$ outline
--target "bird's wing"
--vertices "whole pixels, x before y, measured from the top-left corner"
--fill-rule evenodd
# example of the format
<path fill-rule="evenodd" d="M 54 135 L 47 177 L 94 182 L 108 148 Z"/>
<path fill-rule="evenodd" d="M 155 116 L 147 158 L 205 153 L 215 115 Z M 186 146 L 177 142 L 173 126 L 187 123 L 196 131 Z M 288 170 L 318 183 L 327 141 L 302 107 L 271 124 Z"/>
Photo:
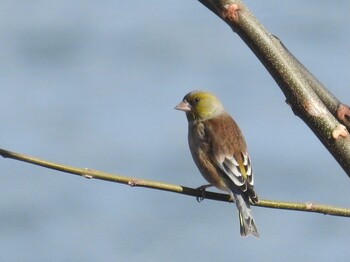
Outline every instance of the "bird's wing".
<path fill-rule="evenodd" d="M 229 155 L 225 157 L 222 162 L 219 162 L 218 165 L 223 172 L 234 182 L 234 184 L 241 188 L 244 193 L 247 189 L 248 185 L 252 186 L 254 185 L 252 168 L 250 159 L 248 155 L 242 152 L 241 151 L 240 156 Z"/>
<path fill-rule="evenodd" d="M 254 181 L 254 177 L 251 165 L 251 161 L 248 155 L 244 138 L 239 128 L 232 118 L 226 114 L 219 118 L 213 119 L 207 122 L 206 134 L 211 145 L 211 157 L 214 164 L 221 170 L 223 175 L 232 182 L 242 191 L 247 193 L 253 201 L 258 199 L 253 189 Z"/>
<path fill-rule="evenodd" d="M 231 155 L 225 157 L 223 161 L 218 163 L 219 168 L 223 171 L 223 174 L 227 176 L 241 191 L 247 193 L 253 202 L 257 202 L 258 198 L 254 189 L 254 176 L 252 170 L 251 163 L 250 159 L 248 155 L 241 152 L 241 156 L 236 156 Z"/>

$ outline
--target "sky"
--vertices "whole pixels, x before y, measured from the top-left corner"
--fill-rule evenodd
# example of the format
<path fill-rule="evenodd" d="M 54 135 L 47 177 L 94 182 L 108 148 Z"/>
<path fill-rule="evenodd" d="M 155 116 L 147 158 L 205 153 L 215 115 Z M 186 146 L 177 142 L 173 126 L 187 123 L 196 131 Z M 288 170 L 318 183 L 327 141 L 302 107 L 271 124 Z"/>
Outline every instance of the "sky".
<path fill-rule="evenodd" d="M 238 123 L 246 138 L 255 174 L 255 187 L 260 199 L 320 203 L 350 208 L 349 178 L 306 125 L 289 108 L 280 89 L 259 61 L 238 36 L 222 21 L 197 1 L 66 1 L 4 1 L 0 2 L 0 114 L 2 123 L 1 148 L 68 165 L 193 187 L 206 184 L 193 162 L 187 145 L 187 121 L 184 114 L 173 109 L 190 90 L 207 90 L 215 93 Z M 237 210 L 233 204 L 207 200 L 197 203 L 195 198 L 171 193 L 82 178 L 8 159 L 0 158 L 0 257 L 2 261 L 264 261 L 349 261 L 350 219 L 317 214 L 252 207 L 261 238 L 240 238 Z M 280 38 L 288 48 L 332 93 L 345 103 L 350 104 L 349 90 L 350 44 L 349 1 L 340 0 L 331 4 L 327 1 L 250 1 L 244 2 L 262 24 L 272 33 Z"/>

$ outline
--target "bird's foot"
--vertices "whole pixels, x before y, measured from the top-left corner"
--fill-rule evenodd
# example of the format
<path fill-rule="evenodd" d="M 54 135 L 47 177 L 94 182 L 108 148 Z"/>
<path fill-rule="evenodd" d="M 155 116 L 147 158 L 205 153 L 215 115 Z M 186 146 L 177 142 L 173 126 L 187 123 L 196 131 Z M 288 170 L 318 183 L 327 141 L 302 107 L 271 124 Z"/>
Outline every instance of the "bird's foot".
<path fill-rule="evenodd" d="M 229 201 L 230 203 L 234 203 L 235 201 L 235 200 L 234 196 L 230 194 Z"/>
<path fill-rule="evenodd" d="M 205 198 L 205 196 L 206 188 L 213 186 L 210 184 L 206 184 L 208 185 L 203 185 L 197 188 L 197 190 L 200 190 L 201 192 L 201 194 L 200 198 L 198 195 L 196 198 L 197 202 L 202 202 Z"/>

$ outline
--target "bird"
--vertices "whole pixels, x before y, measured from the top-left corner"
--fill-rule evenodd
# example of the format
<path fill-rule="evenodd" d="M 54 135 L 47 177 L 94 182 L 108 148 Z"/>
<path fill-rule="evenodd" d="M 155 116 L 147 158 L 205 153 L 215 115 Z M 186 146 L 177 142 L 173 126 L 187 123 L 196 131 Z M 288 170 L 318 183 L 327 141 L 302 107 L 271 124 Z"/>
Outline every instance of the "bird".
<path fill-rule="evenodd" d="M 250 200 L 253 204 L 258 202 L 258 197 L 254 189 L 254 177 L 250 158 L 248 154 L 245 139 L 240 129 L 234 120 L 225 110 L 219 99 L 213 94 L 209 92 L 196 90 L 185 95 L 183 99 L 175 108 L 176 110 L 185 111 L 188 122 L 188 141 L 193 160 L 202 175 L 210 184 L 199 187 L 202 190 L 210 186 L 214 186 L 220 190 L 228 192 L 235 203 L 239 213 L 240 231 L 240 236 L 245 236 L 252 235 L 258 238 L 259 235 L 250 205 Z"/>

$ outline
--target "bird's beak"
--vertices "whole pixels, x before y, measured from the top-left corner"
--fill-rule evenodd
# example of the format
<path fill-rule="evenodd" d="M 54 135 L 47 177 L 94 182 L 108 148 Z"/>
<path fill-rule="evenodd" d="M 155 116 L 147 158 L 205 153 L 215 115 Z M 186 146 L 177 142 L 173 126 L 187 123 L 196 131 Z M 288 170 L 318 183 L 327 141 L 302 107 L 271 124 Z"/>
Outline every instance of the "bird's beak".
<path fill-rule="evenodd" d="M 182 102 L 178 104 L 175 108 L 177 110 L 183 111 L 186 112 L 191 111 L 191 107 L 189 103 L 186 101 L 182 101 Z"/>

